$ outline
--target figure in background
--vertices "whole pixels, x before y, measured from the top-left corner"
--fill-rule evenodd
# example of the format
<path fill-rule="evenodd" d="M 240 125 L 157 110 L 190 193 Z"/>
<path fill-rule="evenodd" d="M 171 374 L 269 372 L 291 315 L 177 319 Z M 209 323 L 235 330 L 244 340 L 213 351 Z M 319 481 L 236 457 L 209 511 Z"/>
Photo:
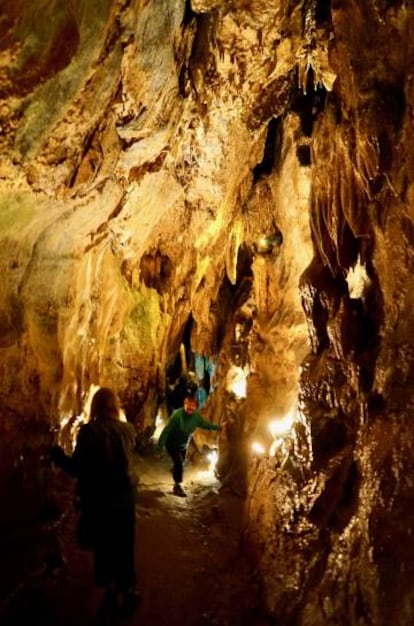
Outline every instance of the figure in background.
<path fill-rule="evenodd" d="M 186 391 L 188 384 L 187 376 L 182 373 L 177 380 L 168 384 L 167 390 L 167 394 L 166 398 L 168 411 L 171 412 L 183 406 L 183 402 L 185 397 Z"/>
<path fill-rule="evenodd" d="M 161 456 L 164 446 L 172 460 L 173 464 L 172 472 L 174 483 L 173 493 L 178 496 L 185 497 L 186 494 L 181 485 L 183 478 L 183 467 L 191 437 L 196 428 L 216 431 L 220 430 L 220 426 L 204 420 L 198 410 L 197 393 L 197 385 L 187 387 L 182 408 L 173 411 L 168 422 L 162 431 L 158 442 L 157 459 Z"/>
<path fill-rule="evenodd" d="M 136 434 L 135 427 L 131 423 L 120 421 L 120 407 L 117 395 L 110 388 L 100 388 L 93 397 L 91 405 L 89 422 L 80 428 L 75 448 L 72 456 L 68 456 L 60 446 L 55 446 L 51 451 L 51 459 L 64 470 L 77 479 L 77 495 L 80 514 L 78 531 L 81 547 L 89 547 L 93 552 L 95 583 L 106 590 L 105 599 L 126 612 L 132 612 L 140 598 L 136 586 L 135 555 L 135 517 L 136 485 L 133 468 L 133 457 L 135 450 Z"/>
<path fill-rule="evenodd" d="M 208 398 L 208 395 L 204 386 L 202 383 L 199 383 L 196 393 L 197 398 L 198 408 L 201 409 L 202 407 L 206 402 Z"/>

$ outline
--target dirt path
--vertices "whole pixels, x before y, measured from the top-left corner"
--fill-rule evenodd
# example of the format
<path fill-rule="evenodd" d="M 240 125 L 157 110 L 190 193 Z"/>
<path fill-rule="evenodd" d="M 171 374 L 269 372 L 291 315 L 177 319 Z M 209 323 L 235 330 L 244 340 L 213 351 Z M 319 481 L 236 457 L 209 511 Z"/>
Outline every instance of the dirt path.
<path fill-rule="evenodd" d="M 230 496 L 220 496 L 218 480 L 196 467 L 187 467 L 185 473 L 187 498 L 179 498 L 171 494 L 171 480 L 168 470 L 168 461 L 159 466 L 143 472 L 138 509 L 138 563 L 140 567 L 140 586 L 143 593 L 143 601 L 139 613 L 139 623 L 151 625 L 187 626 L 209 626 L 215 624 L 225 626 L 247 626 L 254 623 L 254 587 L 248 580 L 248 568 L 240 557 L 238 520 L 242 503 L 240 499 Z"/>
<path fill-rule="evenodd" d="M 172 494 L 168 459 L 157 462 L 140 457 L 139 464 L 140 483 L 137 511 L 137 559 L 138 581 L 142 600 L 134 615 L 128 619 L 103 611 L 102 592 L 94 587 L 90 554 L 79 551 L 74 538 L 74 518 L 69 517 L 62 528 L 65 564 L 50 576 L 42 576 L 20 594 L 4 626 L 12 626 L 35 621 L 43 626 L 91 626 L 98 624 L 113 626 L 120 624 L 135 626 L 263 626 L 268 622 L 259 617 L 256 588 L 251 573 L 241 554 L 239 521 L 242 502 L 239 498 L 219 491 L 220 483 L 203 467 L 190 465 L 185 468 L 185 487 L 188 497 L 180 498 Z"/>

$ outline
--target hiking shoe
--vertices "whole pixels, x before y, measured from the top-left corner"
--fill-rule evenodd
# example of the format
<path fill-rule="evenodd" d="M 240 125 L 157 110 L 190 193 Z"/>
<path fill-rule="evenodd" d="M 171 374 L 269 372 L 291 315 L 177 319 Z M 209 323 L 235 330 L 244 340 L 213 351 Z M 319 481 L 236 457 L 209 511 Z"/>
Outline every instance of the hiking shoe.
<path fill-rule="evenodd" d="M 183 489 L 182 488 L 180 484 L 176 483 L 174 486 L 173 491 L 174 495 L 176 495 L 182 497 L 186 497 L 187 495 Z"/>

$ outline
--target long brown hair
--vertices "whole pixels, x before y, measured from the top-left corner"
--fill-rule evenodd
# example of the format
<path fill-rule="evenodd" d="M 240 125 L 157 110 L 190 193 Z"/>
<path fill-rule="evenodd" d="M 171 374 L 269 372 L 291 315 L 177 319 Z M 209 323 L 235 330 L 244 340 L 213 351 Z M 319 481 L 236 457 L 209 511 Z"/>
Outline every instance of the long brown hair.
<path fill-rule="evenodd" d="M 102 386 L 94 395 L 91 403 L 90 414 L 90 421 L 105 419 L 119 419 L 120 405 L 118 397 L 111 389 Z"/>

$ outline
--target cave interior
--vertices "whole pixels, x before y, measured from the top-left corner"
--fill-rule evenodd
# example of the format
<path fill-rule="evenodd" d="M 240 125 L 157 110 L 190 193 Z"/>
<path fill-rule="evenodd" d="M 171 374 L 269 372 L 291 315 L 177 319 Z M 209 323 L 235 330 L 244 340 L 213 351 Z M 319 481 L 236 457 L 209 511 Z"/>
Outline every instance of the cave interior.
<path fill-rule="evenodd" d="M 141 0 L 38 0 L 3 0 L 0 16 L 0 261 L 2 277 L 0 295 L 0 521 L 4 546 L 40 522 L 60 522 L 55 493 L 46 488 L 48 449 L 58 442 L 70 452 L 80 424 L 85 421 L 92 392 L 107 385 L 119 393 L 126 419 L 134 423 L 144 452 L 159 416 L 166 417 L 176 401 L 172 394 L 181 376 L 194 378 L 203 390 L 202 415 L 221 426 L 217 470 L 222 487 L 243 500 L 243 538 L 260 576 L 266 609 L 278 624 L 301 626 L 339 625 L 408 626 L 414 622 L 414 486 L 414 430 L 408 427 L 414 407 L 414 275 L 414 182 L 413 120 L 414 116 L 414 7 L 410 0 Z M 195 436 L 197 447 L 205 445 L 202 434 Z"/>

